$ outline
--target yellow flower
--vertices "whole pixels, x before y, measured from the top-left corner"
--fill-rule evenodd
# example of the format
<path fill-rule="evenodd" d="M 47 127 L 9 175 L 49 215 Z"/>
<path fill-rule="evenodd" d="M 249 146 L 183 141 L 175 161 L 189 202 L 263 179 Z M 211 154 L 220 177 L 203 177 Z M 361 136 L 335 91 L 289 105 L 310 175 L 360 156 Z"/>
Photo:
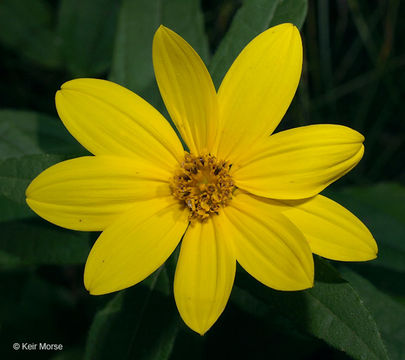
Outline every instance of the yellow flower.
<path fill-rule="evenodd" d="M 36 213 L 52 223 L 72 230 L 103 231 L 89 254 L 84 272 L 84 284 L 91 294 L 104 294 L 123 289 L 140 282 L 162 265 L 183 238 L 174 280 L 174 295 L 181 317 L 190 328 L 202 335 L 212 326 L 225 308 L 234 282 L 236 262 L 263 284 L 278 290 L 299 290 L 312 287 L 314 274 L 312 253 L 331 259 L 350 261 L 370 260 L 376 257 L 377 246 L 370 232 L 353 214 L 333 201 L 319 194 L 325 187 L 352 169 L 360 160 L 364 151 L 362 135 L 347 127 L 335 125 L 311 125 L 280 132 L 270 136 L 284 115 L 298 86 L 302 65 L 302 45 L 298 30 L 291 24 L 283 24 L 266 30 L 249 43 L 234 62 L 217 93 L 206 68 L 197 53 L 177 34 L 162 26 L 156 32 L 153 44 L 153 64 L 159 88 L 168 111 L 190 152 L 185 152 L 174 130 L 159 112 L 131 91 L 111 82 L 94 79 L 77 79 L 65 83 L 55 97 L 59 115 L 69 132 L 94 155 L 68 160 L 50 167 L 33 180 L 26 192 L 27 202 Z"/>

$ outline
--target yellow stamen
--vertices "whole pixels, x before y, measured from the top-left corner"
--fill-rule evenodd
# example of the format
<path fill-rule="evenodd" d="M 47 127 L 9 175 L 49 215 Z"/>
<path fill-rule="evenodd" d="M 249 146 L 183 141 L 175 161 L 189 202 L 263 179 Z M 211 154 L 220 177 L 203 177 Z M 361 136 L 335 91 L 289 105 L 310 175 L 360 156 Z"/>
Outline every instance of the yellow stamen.
<path fill-rule="evenodd" d="M 190 211 L 190 221 L 198 220 L 202 221 L 208 218 L 212 214 L 218 214 L 220 208 L 226 206 L 231 199 L 235 187 L 229 172 L 231 165 L 227 162 L 222 160 L 218 160 L 215 156 L 208 154 L 197 156 L 186 153 L 184 160 L 176 171 L 174 176 L 171 180 L 171 186 L 173 195 L 178 199 L 184 202 Z"/>

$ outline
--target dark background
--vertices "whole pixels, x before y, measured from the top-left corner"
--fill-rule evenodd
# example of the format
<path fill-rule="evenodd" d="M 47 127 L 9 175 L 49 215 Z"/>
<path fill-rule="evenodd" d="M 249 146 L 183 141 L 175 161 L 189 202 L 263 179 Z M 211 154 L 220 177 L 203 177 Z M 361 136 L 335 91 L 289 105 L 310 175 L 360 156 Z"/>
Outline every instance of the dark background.
<path fill-rule="evenodd" d="M 333 186 L 332 190 L 350 204 L 352 187 L 366 189 L 375 184 L 403 184 L 405 177 L 404 163 L 405 149 L 404 132 L 405 126 L 404 87 L 405 81 L 404 2 L 397 0 L 319 0 L 309 1 L 307 17 L 301 31 L 305 54 L 302 79 L 293 103 L 278 130 L 309 124 L 332 123 L 347 125 L 365 135 L 365 156 L 356 168 Z M 82 286 L 83 265 L 37 265 L 11 266 L 0 263 L 1 302 L 0 307 L 0 354 L 6 355 L 2 359 L 26 358 L 80 359 L 83 355 L 90 327 L 95 315 L 114 295 L 90 297 Z M 54 94 L 63 82 L 79 76 L 106 78 L 110 72 L 113 55 L 113 45 L 109 49 L 89 72 L 75 59 L 68 64 L 49 51 L 47 35 L 41 33 L 32 17 L 43 16 L 41 10 L 24 11 L 6 1 L 0 8 L 0 108 L 34 111 L 57 118 L 54 103 Z M 181 324 L 170 359 L 271 359 L 345 359 L 350 357 L 312 336 L 299 332 L 293 324 L 279 323 L 278 318 L 260 314 L 260 304 L 252 304 L 256 311 L 246 311 L 230 300 L 225 312 L 205 337 L 199 337 Z M 210 52 L 214 52 L 228 29 L 235 14 L 241 5 L 240 1 L 222 0 L 203 0 L 201 4 Z M 405 306 L 405 293 L 398 285 L 403 279 L 402 274 L 388 271 L 385 279 L 374 267 L 352 266 L 380 289 L 393 297 L 399 306 Z M 64 352 L 38 352 L 24 353 L 10 351 L 13 342 L 36 342 L 63 343 Z M 108 10 L 104 38 L 113 39 L 116 30 L 120 1 Z M 49 28 L 55 28 L 60 2 L 50 0 L 44 3 L 51 15 L 43 20 Z M 399 193 L 390 192 L 391 207 L 404 198 L 402 186 Z M 43 37 L 44 46 L 42 51 L 33 45 L 30 37 Z M 0 236 L 9 236 L 12 242 L 13 233 L 21 225 L 17 222 Z M 169 312 L 175 313 L 173 299 L 169 296 L 166 300 Z M 153 329 L 143 335 L 153 338 Z M 90 234 L 90 244 L 98 235 Z M 364 205 L 363 214 L 367 214 L 368 206 Z M 144 354 L 138 354 L 138 358 L 149 358 Z M 380 194 L 382 200 L 386 198 L 383 190 Z M 164 317 L 159 326 L 166 326 Z M 7 142 L 8 138 L 2 137 L 1 142 Z M 49 226 L 44 221 L 41 226 Z"/>

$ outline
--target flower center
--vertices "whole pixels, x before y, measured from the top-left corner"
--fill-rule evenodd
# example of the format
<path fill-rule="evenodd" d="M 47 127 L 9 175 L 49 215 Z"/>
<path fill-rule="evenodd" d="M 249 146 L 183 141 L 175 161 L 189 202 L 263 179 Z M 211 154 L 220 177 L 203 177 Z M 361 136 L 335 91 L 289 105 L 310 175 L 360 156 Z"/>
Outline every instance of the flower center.
<path fill-rule="evenodd" d="M 173 195 L 178 199 L 184 202 L 190 211 L 190 221 L 198 220 L 202 221 L 208 218 L 212 214 L 218 214 L 220 208 L 226 206 L 232 197 L 232 193 L 236 188 L 229 173 L 231 166 L 228 162 L 222 160 L 218 160 L 215 156 L 208 154 L 197 156 L 186 153 L 184 160 L 176 171 L 174 176 L 171 180 L 171 187 Z"/>

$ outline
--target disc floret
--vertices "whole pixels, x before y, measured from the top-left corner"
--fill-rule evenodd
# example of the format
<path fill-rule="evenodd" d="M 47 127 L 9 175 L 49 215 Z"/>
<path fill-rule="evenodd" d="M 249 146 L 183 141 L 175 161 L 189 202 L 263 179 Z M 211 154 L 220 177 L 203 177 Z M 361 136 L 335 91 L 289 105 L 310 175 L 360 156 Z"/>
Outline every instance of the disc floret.
<path fill-rule="evenodd" d="M 175 197 L 183 202 L 190 209 L 190 220 L 193 221 L 197 220 L 202 221 L 206 220 L 211 214 L 218 214 L 221 207 L 226 206 L 231 199 L 235 187 L 229 172 L 231 165 L 228 161 L 219 160 L 214 156 L 210 154 L 195 156 L 186 152 L 184 160 L 176 171 L 171 183 L 172 192 Z"/>

